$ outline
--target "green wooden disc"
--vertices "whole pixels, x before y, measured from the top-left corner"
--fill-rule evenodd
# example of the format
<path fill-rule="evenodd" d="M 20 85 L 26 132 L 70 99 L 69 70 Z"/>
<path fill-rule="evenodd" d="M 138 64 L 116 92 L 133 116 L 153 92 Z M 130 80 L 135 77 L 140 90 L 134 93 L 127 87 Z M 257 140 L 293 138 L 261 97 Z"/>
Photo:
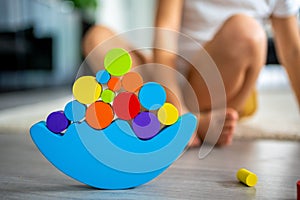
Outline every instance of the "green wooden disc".
<path fill-rule="evenodd" d="M 114 76 L 121 76 L 125 74 L 130 70 L 132 62 L 130 55 L 126 50 L 119 48 L 114 48 L 107 52 L 104 59 L 104 66 L 109 73 Z"/>

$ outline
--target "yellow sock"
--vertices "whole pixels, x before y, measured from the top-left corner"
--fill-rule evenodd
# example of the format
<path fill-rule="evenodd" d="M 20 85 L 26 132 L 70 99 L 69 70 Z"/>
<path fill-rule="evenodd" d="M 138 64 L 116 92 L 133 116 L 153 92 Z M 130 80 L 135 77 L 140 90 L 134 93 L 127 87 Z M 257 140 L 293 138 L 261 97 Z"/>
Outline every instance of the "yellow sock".
<path fill-rule="evenodd" d="M 250 116 L 254 114 L 257 109 L 257 91 L 254 89 L 251 94 L 248 98 L 242 111 L 240 114 L 240 118 L 242 118 Z"/>

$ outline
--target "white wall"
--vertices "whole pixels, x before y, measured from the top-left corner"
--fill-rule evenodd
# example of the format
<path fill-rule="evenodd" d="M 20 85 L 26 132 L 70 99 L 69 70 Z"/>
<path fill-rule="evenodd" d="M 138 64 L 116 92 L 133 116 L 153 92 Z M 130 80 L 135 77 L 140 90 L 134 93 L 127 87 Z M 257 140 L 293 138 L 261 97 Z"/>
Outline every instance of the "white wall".
<path fill-rule="evenodd" d="M 135 32 L 134 31 L 129 33 L 128 32 L 138 28 L 149 27 L 153 27 L 155 18 L 156 10 L 156 0 L 99 0 L 99 8 L 97 11 L 97 19 L 96 23 L 107 26 L 115 32 L 118 33 L 124 33 L 121 35 L 127 39 L 133 46 L 138 46 L 141 44 L 151 45 L 153 40 L 153 34 L 148 32 L 144 36 L 144 32 L 139 31 Z"/>
<path fill-rule="evenodd" d="M 131 30 L 137 28 L 145 27 L 154 26 L 154 20 L 156 9 L 156 0 L 99 0 L 99 8 L 97 12 L 97 23 L 105 25 L 109 27 L 118 32 L 121 32 Z"/>

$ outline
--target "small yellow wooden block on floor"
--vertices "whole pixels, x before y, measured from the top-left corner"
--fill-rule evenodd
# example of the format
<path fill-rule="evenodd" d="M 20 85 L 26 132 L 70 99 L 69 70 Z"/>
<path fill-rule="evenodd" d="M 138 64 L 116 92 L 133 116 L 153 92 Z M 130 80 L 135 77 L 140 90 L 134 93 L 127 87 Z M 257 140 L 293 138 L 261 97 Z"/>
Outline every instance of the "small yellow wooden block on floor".
<path fill-rule="evenodd" d="M 76 100 L 83 104 L 90 104 L 95 102 L 96 101 L 97 101 L 100 96 L 102 91 L 102 87 L 96 80 L 94 76 L 83 76 L 79 78 L 78 78 L 73 85 L 73 94 Z"/>
<path fill-rule="evenodd" d="M 173 104 L 169 103 L 165 103 L 158 111 L 157 115 L 160 122 L 165 125 L 170 125 L 175 123 L 178 119 L 178 111 L 176 107 Z"/>
<path fill-rule="evenodd" d="M 242 168 L 240 169 L 239 169 L 236 175 L 237 179 L 241 182 L 250 187 L 255 186 L 258 180 L 257 175 L 252 172 L 249 171 L 249 170 Z"/>

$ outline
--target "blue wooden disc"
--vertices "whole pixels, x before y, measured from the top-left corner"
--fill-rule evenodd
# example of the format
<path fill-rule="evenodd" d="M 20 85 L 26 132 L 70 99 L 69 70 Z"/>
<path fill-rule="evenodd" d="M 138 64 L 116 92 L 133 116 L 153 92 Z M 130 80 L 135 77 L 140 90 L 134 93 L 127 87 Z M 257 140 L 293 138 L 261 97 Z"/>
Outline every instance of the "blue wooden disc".
<path fill-rule="evenodd" d="M 105 70 L 101 70 L 97 72 L 96 77 L 97 82 L 99 82 L 101 84 L 106 84 L 110 79 L 110 74 Z"/>
<path fill-rule="evenodd" d="M 166 94 L 165 90 L 160 84 L 153 82 L 149 82 L 145 84 L 141 87 L 141 88 L 138 95 L 141 105 L 148 110 L 156 110 L 160 108 L 166 101 Z"/>
<path fill-rule="evenodd" d="M 67 103 L 64 109 L 64 112 L 66 116 L 70 121 L 77 122 L 81 121 L 85 116 L 86 110 L 86 105 L 82 104 L 76 100 L 72 101 L 69 101 L 71 102 Z"/>

